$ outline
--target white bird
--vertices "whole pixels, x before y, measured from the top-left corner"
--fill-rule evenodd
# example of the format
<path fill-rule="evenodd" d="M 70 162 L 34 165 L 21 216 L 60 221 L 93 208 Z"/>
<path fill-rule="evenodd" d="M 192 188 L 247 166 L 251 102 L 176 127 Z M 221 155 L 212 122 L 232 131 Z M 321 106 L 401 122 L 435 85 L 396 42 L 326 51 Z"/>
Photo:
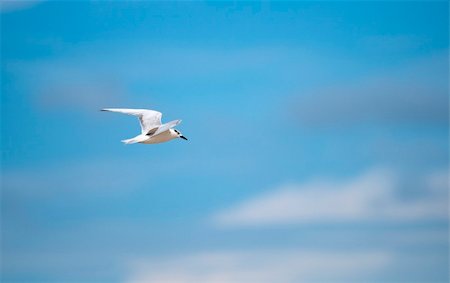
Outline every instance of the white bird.
<path fill-rule="evenodd" d="M 123 143 L 127 144 L 140 143 L 149 144 L 153 144 L 165 142 L 177 138 L 188 140 L 177 130 L 172 128 L 181 123 L 181 120 L 174 120 L 167 123 L 163 124 L 161 122 L 162 113 L 153 110 L 141 109 L 132 109 L 110 108 L 105 108 L 100 111 L 106 111 L 122 113 L 130 115 L 137 116 L 140 122 L 141 128 L 141 134 L 135 137 L 130 139 L 122 140 Z"/>

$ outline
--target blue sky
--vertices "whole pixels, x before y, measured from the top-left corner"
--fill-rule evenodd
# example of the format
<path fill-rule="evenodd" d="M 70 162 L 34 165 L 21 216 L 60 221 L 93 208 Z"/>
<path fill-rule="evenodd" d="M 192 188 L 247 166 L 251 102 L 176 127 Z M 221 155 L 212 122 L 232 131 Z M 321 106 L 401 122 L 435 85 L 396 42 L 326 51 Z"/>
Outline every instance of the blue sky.
<path fill-rule="evenodd" d="M 448 104 L 448 2 L 111 2 L 57 1 L 2 2 L 1 21 L 2 281 L 11 282 L 448 282 Z M 179 129 L 190 141 L 176 140 L 164 144 L 123 146 L 119 140 L 135 136 L 140 128 L 135 118 L 97 110 L 107 107 L 148 108 L 163 112 L 163 120 L 183 119 Z"/>

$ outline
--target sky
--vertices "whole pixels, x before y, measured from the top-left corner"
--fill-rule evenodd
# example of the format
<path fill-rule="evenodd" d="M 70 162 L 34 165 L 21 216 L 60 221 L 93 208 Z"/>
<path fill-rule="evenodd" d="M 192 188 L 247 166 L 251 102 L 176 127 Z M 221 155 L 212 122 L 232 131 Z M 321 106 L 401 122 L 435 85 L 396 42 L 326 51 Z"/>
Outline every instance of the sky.
<path fill-rule="evenodd" d="M 1 1 L 1 282 L 134 282 L 221 283 L 416 282 L 433 283 L 449 281 L 448 183 L 449 133 L 449 2 L 367 2 L 317 2 L 277 1 L 273 2 L 43 1 Z M 123 145 L 120 140 L 136 136 L 141 131 L 135 117 L 98 111 L 110 107 L 154 109 L 163 112 L 163 121 L 184 120 L 177 128 L 189 139 L 154 145 Z"/>

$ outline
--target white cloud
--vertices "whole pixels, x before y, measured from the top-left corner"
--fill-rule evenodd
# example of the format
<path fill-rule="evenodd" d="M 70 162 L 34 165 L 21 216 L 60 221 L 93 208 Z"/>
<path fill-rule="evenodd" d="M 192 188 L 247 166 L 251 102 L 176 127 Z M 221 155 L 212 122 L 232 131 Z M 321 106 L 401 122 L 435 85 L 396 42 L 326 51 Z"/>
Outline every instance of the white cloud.
<path fill-rule="evenodd" d="M 161 258 L 150 260 L 138 260 L 131 263 L 131 274 L 125 282 L 140 282 L 155 283 L 160 282 L 169 283 L 223 283 L 228 282 L 232 283 L 293 282 L 323 281 L 332 282 L 347 282 L 363 278 L 386 267 L 390 263 L 391 254 L 379 251 L 369 252 L 325 252 L 294 250 L 261 250 L 259 251 L 221 251 L 200 253 L 176 257 Z"/>
<path fill-rule="evenodd" d="M 295 184 L 279 187 L 269 192 L 238 204 L 218 213 L 213 216 L 214 223 L 221 227 L 250 226 L 259 226 L 279 224 L 367 221 L 413 221 L 427 219 L 446 219 L 448 206 L 446 182 L 442 181 L 443 175 L 433 175 L 427 178 L 425 184 L 431 183 L 433 185 L 425 185 L 421 196 L 409 198 L 399 196 L 400 181 L 390 172 L 379 170 L 374 170 L 346 181 L 314 181 L 303 184 Z"/>

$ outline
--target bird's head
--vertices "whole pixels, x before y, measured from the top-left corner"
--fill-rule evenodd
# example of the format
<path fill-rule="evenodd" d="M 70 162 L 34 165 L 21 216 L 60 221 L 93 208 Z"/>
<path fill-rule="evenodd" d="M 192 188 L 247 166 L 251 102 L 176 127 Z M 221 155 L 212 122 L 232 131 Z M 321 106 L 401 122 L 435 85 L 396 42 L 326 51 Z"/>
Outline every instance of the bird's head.
<path fill-rule="evenodd" d="M 183 135 L 183 134 L 177 130 L 175 129 L 173 129 L 173 130 L 178 137 L 179 138 L 186 140 L 189 140 L 184 136 Z"/>

